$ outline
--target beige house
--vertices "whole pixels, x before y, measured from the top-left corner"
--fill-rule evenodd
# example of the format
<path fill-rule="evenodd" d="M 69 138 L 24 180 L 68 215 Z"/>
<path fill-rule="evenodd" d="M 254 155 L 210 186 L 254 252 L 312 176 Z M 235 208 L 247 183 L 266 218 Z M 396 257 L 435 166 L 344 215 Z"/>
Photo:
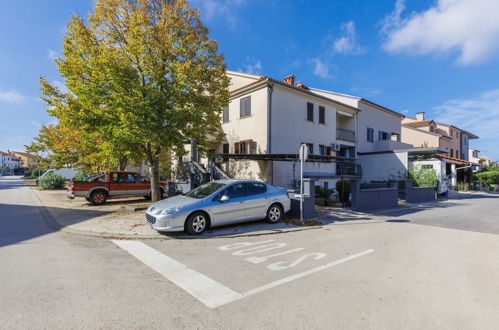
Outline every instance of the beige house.
<path fill-rule="evenodd" d="M 9 151 L 9 154 L 13 156 L 21 159 L 23 164 L 23 167 L 30 170 L 39 167 L 39 157 L 36 155 L 30 153 L 14 151 Z"/>
<path fill-rule="evenodd" d="M 469 141 L 473 139 L 478 139 L 478 136 L 452 125 L 436 122 L 434 120 L 426 119 L 424 112 L 420 112 L 414 117 L 407 116 L 402 119 L 402 142 L 411 144 L 415 147 L 431 147 L 444 149 L 448 151 L 448 157 L 464 160 L 468 160 L 469 156 Z"/>
<path fill-rule="evenodd" d="M 491 159 L 488 157 L 484 156 L 480 156 L 480 150 L 476 149 L 470 149 L 469 152 L 469 160 L 474 163 L 479 164 L 483 166 L 488 166 L 492 164 L 492 159 Z"/>

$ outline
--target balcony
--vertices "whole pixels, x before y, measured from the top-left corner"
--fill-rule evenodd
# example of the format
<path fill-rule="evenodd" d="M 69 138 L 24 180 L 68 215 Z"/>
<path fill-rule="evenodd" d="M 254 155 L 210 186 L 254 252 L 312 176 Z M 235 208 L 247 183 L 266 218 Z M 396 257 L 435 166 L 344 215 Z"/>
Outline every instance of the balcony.
<path fill-rule="evenodd" d="M 346 129 L 338 128 L 336 128 L 336 139 L 350 142 L 355 142 L 355 131 Z"/>

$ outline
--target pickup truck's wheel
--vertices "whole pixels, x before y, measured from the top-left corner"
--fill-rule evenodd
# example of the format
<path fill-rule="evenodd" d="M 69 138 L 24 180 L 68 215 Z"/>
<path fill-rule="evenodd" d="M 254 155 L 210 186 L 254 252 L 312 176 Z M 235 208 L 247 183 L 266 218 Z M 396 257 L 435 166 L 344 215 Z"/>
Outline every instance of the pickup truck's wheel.
<path fill-rule="evenodd" d="M 106 192 L 102 190 L 97 190 L 99 191 L 94 191 L 90 196 L 90 202 L 94 205 L 101 205 L 107 202 L 107 194 Z"/>
<path fill-rule="evenodd" d="M 267 216 L 266 218 L 269 223 L 276 223 L 280 221 L 283 215 L 283 210 L 282 206 L 276 203 L 270 206 L 267 212 Z"/>
<path fill-rule="evenodd" d="M 208 218 L 206 214 L 202 212 L 196 212 L 192 214 L 189 217 L 186 222 L 186 226 L 185 226 L 188 233 L 192 235 L 199 235 L 205 231 L 208 226 Z"/>

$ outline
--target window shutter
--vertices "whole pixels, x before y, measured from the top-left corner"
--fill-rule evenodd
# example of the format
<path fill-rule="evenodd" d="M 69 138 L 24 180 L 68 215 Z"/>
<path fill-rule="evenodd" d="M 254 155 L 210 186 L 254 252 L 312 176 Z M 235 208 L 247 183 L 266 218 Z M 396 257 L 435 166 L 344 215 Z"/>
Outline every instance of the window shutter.
<path fill-rule="evenodd" d="M 314 115 L 313 111 L 314 105 L 313 103 L 307 102 L 307 120 L 313 122 L 314 120 L 313 115 Z"/>
<path fill-rule="evenodd" d="M 235 143 L 235 147 L 234 151 L 235 149 L 235 154 L 239 154 L 240 152 L 240 143 Z"/>
<path fill-rule="evenodd" d="M 325 107 L 323 106 L 319 106 L 319 123 L 325 124 Z"/>
<path fill-rule="evenodd" d="M 227 106 L 223 108 L 223 123 L 228 123 L 229 121 L 229 107 Z"/>

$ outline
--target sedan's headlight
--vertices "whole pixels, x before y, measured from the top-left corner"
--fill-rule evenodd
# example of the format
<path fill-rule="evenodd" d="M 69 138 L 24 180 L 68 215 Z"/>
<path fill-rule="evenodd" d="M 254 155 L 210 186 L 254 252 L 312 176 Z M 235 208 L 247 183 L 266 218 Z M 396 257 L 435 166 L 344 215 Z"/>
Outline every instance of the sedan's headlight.
<path fill-rule="evenodd" d="M 175 208 L 162 210 L 159 210 L 154 214 L 159 215 L 171 215 L 176 213 L 181 209 L 179 207 Z"/>

